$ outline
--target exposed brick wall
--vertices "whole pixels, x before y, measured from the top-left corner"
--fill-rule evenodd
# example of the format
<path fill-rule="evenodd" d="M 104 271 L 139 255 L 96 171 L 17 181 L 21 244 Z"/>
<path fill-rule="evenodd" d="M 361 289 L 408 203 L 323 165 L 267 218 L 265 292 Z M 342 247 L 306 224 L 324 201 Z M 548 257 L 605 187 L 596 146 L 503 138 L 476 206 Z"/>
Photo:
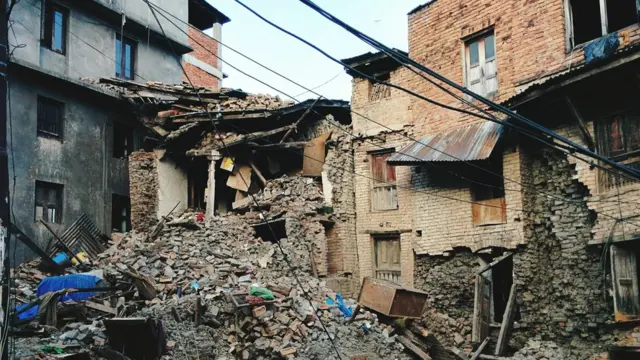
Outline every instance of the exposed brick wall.
<path fill-rule="evenodd" d="M 147 232 L 157 223 L 158 205 L 158 182 L 157 159 L 155 152 L 138 151 L 131 154 L 128 159 L 131 207 L 131 220 L 132 230 L 138 232 Z"/>
<path fill-rule="evenodd" d="M 219 44 L 216 40 L 195 28 L 189 27 L 188 32 L 190 37 L 189 44 L 194 48 L 194 51 L 188 54 L 218 69 L 218 58 L 210 53 L 218 54 L 218 48 Z M 187 74 L 193 83 L 198 86 L 208 87 L 214 89 L 218 89 L 222 82 L 216 77 L 193 65 L 183 61 L 183 65 Z M 186 74 L 183 77 L 186 82 Z M 199 45 L 200 44 L 204 45 L 204 47 Z M 191 39 L 192 37 L 195 41 Z"/>

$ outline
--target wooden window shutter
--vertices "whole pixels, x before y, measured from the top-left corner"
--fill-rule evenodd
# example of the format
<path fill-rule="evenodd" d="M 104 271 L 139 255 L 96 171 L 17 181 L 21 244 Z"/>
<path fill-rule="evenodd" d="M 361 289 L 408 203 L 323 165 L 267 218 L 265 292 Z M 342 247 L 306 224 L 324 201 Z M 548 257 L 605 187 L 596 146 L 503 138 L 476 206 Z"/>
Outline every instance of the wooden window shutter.
<path fill-rule="evenodd" d="M 491 303 L 491 281 L 487 278 L 481 275 L 476 275 L 474 310 L 474 315 L 472 327 L 472 342 L 481 342 L 489 336 L 489 327 L 491 311 L 490 307 Z"/>
<path fill-rule="evenodd" d="M 611 248 L 611 253 L 612 279 L 614 291 L 614 299 L 615 321 L 624 321 L 638 319 L 640 314 L 640 298 L 638 282 L 638 275 L 636 254 L 632 251 L 619 246 L 613 245 Z"/>

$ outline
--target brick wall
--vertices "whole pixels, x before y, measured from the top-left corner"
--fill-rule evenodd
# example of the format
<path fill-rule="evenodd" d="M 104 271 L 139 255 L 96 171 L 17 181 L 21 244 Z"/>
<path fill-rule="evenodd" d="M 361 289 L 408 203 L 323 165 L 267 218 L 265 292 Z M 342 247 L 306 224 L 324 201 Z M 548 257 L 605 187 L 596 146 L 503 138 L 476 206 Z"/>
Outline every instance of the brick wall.
<path fill-rule="evenodd" d="M 197 59 L 218 69 L 219 62 L 216 56 L 215 56 L 210 53 L 217 54 L 219 45 L 216 40 L 195 28 L 189 27 L 188 32 L 190 37 L 189 44 L 195 49 L 189 54 Z M 183 61 L 183 65 L 187 74 L 193 83 L 198 86 L 208 87 L 214 89 L 218 89 L 221 83 L 220 79 L 209 73 L 193 65 Z M 184 81 L 187 81 L 186 75 L 183 75 Z M 204 47 L 199 45 L 199 44 L 204 45 Z M 191 39 L 192 37 L 195 41 Z"/>
<path fill-rule="evenodd" d="M 147 232 L 157 223 L 158 205 L 158 182 L 157 159 L 155 152 L 138 151 L 131 154 L 128 159 L 131 207 L 131 220 L 132 230 L 138 232 Z"/>

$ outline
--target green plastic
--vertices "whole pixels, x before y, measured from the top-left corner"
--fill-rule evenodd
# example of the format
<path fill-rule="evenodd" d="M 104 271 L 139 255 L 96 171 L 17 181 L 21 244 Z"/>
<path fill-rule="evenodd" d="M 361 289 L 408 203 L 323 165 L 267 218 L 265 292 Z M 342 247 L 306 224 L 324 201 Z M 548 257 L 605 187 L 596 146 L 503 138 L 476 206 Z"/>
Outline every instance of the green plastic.
<path fill-rule="evenodd" d="M 270 290 L 265 288 L 252 286 L 250 289 L 250 295 L 259 297 L 265 300 L 274 300 L 275 298 L 273 294 Z"/>

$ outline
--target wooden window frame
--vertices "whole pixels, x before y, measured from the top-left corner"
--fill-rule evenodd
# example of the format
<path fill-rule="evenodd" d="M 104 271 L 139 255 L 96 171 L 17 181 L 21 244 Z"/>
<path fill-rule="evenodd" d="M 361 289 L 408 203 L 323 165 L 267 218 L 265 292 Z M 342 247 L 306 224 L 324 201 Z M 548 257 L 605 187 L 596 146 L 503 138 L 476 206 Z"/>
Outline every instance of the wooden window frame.
<path fill-rule="evenodd" d="M 42 15 L 44 19 L 42 23 L 43 24 L 42 41 L 45 47 L 52 51 L 66 56 L 67 49 L 69 14 L 69 10 L 65 7 L 62 6 L 57 3 L 47 0 L 46 0 Z M 63 22 L 61 25 L 62 34 L 61 49 L 54 48 L 55 44 L 54 35 L 55 37 L 55 13 L 57 12 L 61 13 L 63 17 Z"/>
<path fill-rule="evenodd" d="M 34 221 L 38 221 L 41 219 L 46 222 L 51 223 L 61 224 L 63 215 L 63 202 L 64 186 L 61 184 L 54 183 L 36 180 L 35 185 L 34 210 Z M 49 203 L 47 199 L 38 199 L 38 195 L 42 192 L 38 190 L 41 189 L 44 191 L 53 191 L 57 193 L 55 195 L 56 199 L 54 204 Z M 49 213 L 44 211 L 44 209 L 55 209 L 54 220 L 49 219 Z M 40 207 L 43 212 L 39 218 L 38 214 L 38 207 Z"/>
<path fill-rule="evenodd" d="M 506 224 L 507 220 L 506 201 L 503 177 L 499 177 L 492 175 L 488 178 L 480 177 L 476 181 L 471 183 L 472 221 L 474 226 L 485 226 Z M 498 156 L 496 155 L 490 158 L 487 166 L 492 172 L 503 175 L 503 155 Z M 489 194 L 485 196 L 479 196 L 479 194 Z"/>
<path fill-rule="evenodd" d="M 123 37 L 121 34 L 117 33 L 116 36 L 116 63 L 115 61 L 116 69 L 116 77 L 119 78 L 129 80 L 135 80 L 135 70 L 136 66 L 137 56 L 138 42 L 126 36 Z M 131 48 L 131 60 L 130 77 L 126 77 L 126 53 L 125 49 L 128 44 Z M 120 59 L 118 59 L 118 44 L 120 49 L 119 54 Z"/>
<path fill-rule="evenodd" d="M 387 164 L 386 159 L 384 162 L 383 173 L 384 181 L 378 181 L 375 179 L 374 168 L 374 164 L 375 158 L 384 156 L 385 159 L 392 155 L 395 149 L 387 149 L 381 151 L 371 152 L 368 154 L 369 158 L 371 179 L 371 188 L 370 192 L 371 206 L 371 211 L 374 212 L 393 211 L 399 209 L 398 193 L 397 192 L 395 167 Z M 376 199 L 379 193 L 385 189 L 388 189 L 390 193 L 391 199 L 395 199 L 390 205 L 389 207 L 377 207 L 378 202 Z M 389 168 L 393 169 L 393 177 L 394 179 L 392 184 L 390 183 L 388 173 Z"/>
<path fill-rule="evenodd" d="M 475 92 L 479 95 L 487 98 L 491 98 L 495 97 L 499 89 L 498 74 L 498 62 L 495 32 L 493 28 L 491 28 L 463 39 L 462 47 L 463 73 L 464 86 L 471 91 L 471 77 L 470 73 L 472 68 L 471 65 L 470 46 L 476 42 L 478 45 L 478 59 L 479 61 L 477 67 L 481 70 L 480 80 L 482 92 Z M 486 58 L 486 39 L 492 36 L 494 44 L 494 54 L 491 58 Z M 495 65 L 495 72 L 492 76 L 487 76 L 485 66 L 489 61 L 493 61 Z M 488 78 L 496 78 L 496 87 L 494 91 L 488 92 L 486 83 Z M 469 95 L 467 100 L 474 100 Z"/>
<path fill-rule="evenodd" d="M 375 235 L 371 237 L 372 251 L 372 276 L 376 278 L 395 282 L 400 284 L 402 280 L 401 261 L 402 255 L 401 234 L 385 234 L 383 235 Z M 398 251 L 398 268 L 382 268 L 378 267 L 378 253 L 376 245 L 384 241 L 397 241 Z"/>
<path fill-rule="evenodd" d="M 625 109 L 611 114 L 602 119 L 596 121 L 596 135 L 599 153 L 613 161 L 638 169 L 640 169 L 640 142 L 637 149 L 631 148 L 631 135 L 633 132 L 630 123 L 635 118 L 640 123 L 640 114 L 630 109 Z M 635 183 L 626 177 L 622 176 L 617 176 L 612 173 L 599 168 L 598 185 L 599 191 L 607 191 L 615 188 L 619 186 L 626 186 Z M 623 120 L 620 140 L 624 149 L 620 151 L 614 152 L 610 147 L 612 139 L 610 136 L 610 127 L 616 117 L 623 117 Z M 610 166 L 604 165 L 607 169 Z"/>
<path fill-rule="evenodd" d="M 579 44 L 575 44 L 573 11 L 571 3 L 572 0 L 564 0 L 565 30 L 566 44 L 567 52 L 583 46 L 596 39 L 590 40 Z M 610 33 L 608 24 L 607 3 L 608 0 L 599 0 L 601 28 L 601 36 L 604 36 Z M 638 17 L 637 25 L 640 21 L 640 1 L 635 0 Z"/>
<path fill-rule="evenodd" d="M 37 132 L 38 136 L 42 136 L 56 138 L 62 140 L 64 131 L 64 120 L 65 104 L 56 100 L 42 96 L 38 96 L 37 101 Z M 48 119 L 49 112 L 44 107 L 49 107 L 56 108 L 56 119 L 54 120 Z M 59 130 L 55 132 L 48 128 L 46 128 L 52 124 Z"/>

